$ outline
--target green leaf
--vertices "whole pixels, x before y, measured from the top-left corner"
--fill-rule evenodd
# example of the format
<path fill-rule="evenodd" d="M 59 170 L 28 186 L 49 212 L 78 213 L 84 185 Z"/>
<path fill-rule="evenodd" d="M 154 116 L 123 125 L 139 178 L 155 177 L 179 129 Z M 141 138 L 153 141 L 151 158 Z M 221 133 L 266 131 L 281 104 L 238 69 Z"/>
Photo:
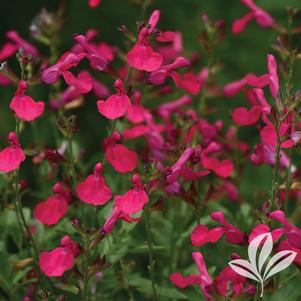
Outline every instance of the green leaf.
<path fill-rule="evenodd" d="M 283 285 L 283 286 L 270 296 L 270 301 L 284 301 L 282 300 L 291 301 L 300 301 L 301 297 L 301 288 L 300 284 L 301 282 L 300 277 L 287 282 Z"/>

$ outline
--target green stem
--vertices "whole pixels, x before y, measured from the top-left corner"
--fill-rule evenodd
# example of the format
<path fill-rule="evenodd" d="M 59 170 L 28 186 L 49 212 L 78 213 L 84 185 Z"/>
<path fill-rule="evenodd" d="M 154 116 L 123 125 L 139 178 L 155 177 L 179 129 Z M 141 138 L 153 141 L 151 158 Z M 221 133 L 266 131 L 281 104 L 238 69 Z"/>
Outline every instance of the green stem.
<path fill-rule="evenodd" d="M 292 159 L 292 147 L 291 149 L 290 147 L 288 156 L 289 160 L 289 164 L 287 168 L 286 179 L 286 184 L 285 201 L 284 205 L 285 211 L 286 214 L 287 212 L 288 203 L 289 199 L 289 195 L 291 183 L 291 177 Z"/>
<path fill-rule="evenodd" d="M 276 131 L 277 141 L 275 158 L 275 162 L 274 173 L 272 182 L 271 197 L 270 206 L 270 210 L 272 211 L 274 207 L 279 185 L 279 177 L 280 157 L 281 145 L 280 130 L 280 126 L 278 121 L 277 120 Z"/>
<path fill-rule="evenodd" d="M 158 297 L 155 280 L 155 265 L 154 254 L 152 238 L 151 227 L 151 221 L 149 204 L 147 204 L 144 209 L 145 215 L 146 224 L 147 240 L 148 251 L 149 259 L 149 263 L 148 267 L 149 273 L 151 280 L 152 285 L 153 299 L 155 301 L 159 301 Z"/>
<path fill-rule="evenodd" d="M 88 301 L 89 299 L 88 282 L 89 282 L 88 267 L 89 260 L 88 256 L 89 252 L 89 243 L 86 238 L 85 244 L 84 257 L 82 265 L 83 283 L 83 301 Z"/>

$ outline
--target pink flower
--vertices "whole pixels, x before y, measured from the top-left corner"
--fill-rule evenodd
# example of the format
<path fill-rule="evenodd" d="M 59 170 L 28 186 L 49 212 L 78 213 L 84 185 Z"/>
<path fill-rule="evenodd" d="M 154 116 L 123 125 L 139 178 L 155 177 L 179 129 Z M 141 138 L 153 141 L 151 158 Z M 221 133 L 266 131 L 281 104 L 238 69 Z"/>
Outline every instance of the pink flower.
<path fill-rule="evenodd" d="M 121 137 L 117 131 L 113 132 L 112 136 L 105 139 L 104 143 L 105 155 L 106 160 L 113 166 L 116 171 L 123 173 L 125 173 L 133 171 L 137 166 L 138 162 L 138 158 L 137 153 L 131 150 L 130 150 L 123 145 L 121 144 L 117 144 L 116 141 L 119 141 Z"/>
<path fill-rule="evenodd" d="M 75 87 L 78 91 L 79 93 L 84 94 L 88 93 L 92 89 L 93 83 L 92 77 L 90 75 L 87 71 L 83 71 L 78 74 L 76 78 L 70 71 L 67 70 L 62 73 L 66 83 L 70 86 L 71 86 Z"/>
<path fill-rule="evenodd" d="M 197 246 L 201 246 L 207 243 L 216 243 L 225 233 L 226 239 L 229 243 L 236 244 L 243 244 L 245 241 L 245 237 L 244 233 L 234 226 L 227 221 L 224 216 L 225 215 L 221 212 L 218 211 L 210 214 L 212 219 L 217 221 L 223 226 L 221 227 L 219 226 L 209 230 L 207 226 L 203 225 L 199 225 L 194 228 L 191 235 L 191 241 L 193 245 Z"/>
<path fill-rule="evenodd" d="M 181 274 L 177 272 L 171 274 L 170 279 L 174 284 L 181 288 L 185 288 L 186 287 L 194 284 L 198 284 L 199 285 L 201 289 L 203 294 L 207 300 L 211 300 L 211 301 L 215 300 L 212 294 L 214 289 L 213 286 L 213 282 L 207 270 L 206 263 L 205 263 L 203 255 L 199 252 L 194 252 L 193 251 L 192 256 L 197 266 L 199 273 L 200 274 L 194 274 L 187 277 L 185 277 Z"/>
<path fill-rule="evenodd" d="M 110 233 L 114 228 L 116 225 L 117 221 L 121 219 L 129 223 L 137 222 L 141 220 L 141 218 L 133 218 L 121 211 L 117 206 L 113 206 L 112 212 L 111 213 L 107 219 L 100 232 L 102 235 L 106 235 Z"/>
<path fill-rule="evenodd" d="M 216 289 L 221 296 L 228 296 L 230 292 L 234 292 L 233 293 L 234 296 L 242 294 L 244 291 L 244 286 L 247 281 L 247 279 L 246 278 L 241 276 L 234 271 L 231 267 L 225 267 L 214 280 L 214 284 Z"/>
<path fill-rule="evenodd" d="M 68 236 L 64 236 L 61 241 L 61 247 L 56 248 L 49 252 L 40 252 L 39 263 L 40 267 L 44 274 L 49 277 L 59 277 L 63 275 L 65 271 L 70 270 L 74 265 L 74 258 L 78 255 L 79 251 L 79 245 L 75 242 Z"/>
<path fill-rule="evenodd" d="M 274 230 L 271 231 L 269 227 L 270 226 L 268 226 L 264 224 L 257 224 L 259 225 L 255 226 L 249 236 L 249 243 L 255 238 L 259 235 L 266 233 L 271 233 L 273 241 L 277 241 L 285 231 L 284 230 L 283 228 L 278 228 Z"/>
<path fill-rule="evenodd" d="M 259 26 L 265 28 L 273 26 L 274 22 L 273 18 L 266 12 L 265 11 L 254 4 L 253 0 L 241 0 L 241 4 L 242 3 L 249 8 L 251 12 L 248 13 L 240 19 L 236 20 L 232 25 L 232 32 L 236 34 L 237 34 L 243 31 L 248 23 L 254 19 Z"/>
<path fill-rule="evenodd" d="M 221 227 L 216 227 L 210 230 L 209 230 L 207 226 L 203 225 L 197 225 L 193 230 L 191 234 L 191 241 L 192 245 L 197 246 L 201 246 L 208 243 L 216 243 L 221 237 L 224 233 L 224 229 Z"/>
<path fill-rule="evenodd" d="M 85 180 L 77 185 L 76 190 L 78 197 L 86 203 L 91 204 L 96 206 L 99 205 L 103 205 L 109 201 L 112 196 L 112 192 L 110 188 L 106 184 L 105 179 L 101 176 L 103 167 L 101 163 L 97 163 L 94 168 L 94 172 L 93 175 L 89 175 Z"/>
<path fill-rule="evenodd" d="M 173 63 L 166 65 L 162 66 L 158 69 L 150 73 L 149 77 L 148 78 L 148 82 L 155 85 L 160 85 L 165 83 L 167 77 L 172 75 L 170 73 L 170 72 L 177 69 L 185 67 L 190 65 L 190 62 L 183 57 L 178 57 Z"/>
<path fill-rule="evenodd" d="M 41 77 L 42 81 L 48 84 L 52 84 L 56 82 L 59 78 L 61 76 L 67 71 L 71 68 L 78 65 L 81 59 L 80 57 L 72 53 L 67 53 L 61 56 L 61 57 L 58 62 L 54 65 L 46 69 L 42 72 Z M 68 79 L 68 74 L 67 77 Z"/>
<path fill-rule="evenodd" d="M 256 106 L 259 105 L 262 109 L 262 113 L 266 115 L 271 113 L 271 108 L 270 104 L 267 101 L 264 94 L 263 90 L 259 88 L 255 88 L 253 89 L 249 89 L 246 91 L 246 95 L 249 101 L 252 106 Z"/>
<path fill-rule="evenodd" d="M 201 84 L 198 78 L 194 73 L 190 72 L 185 73 L 183 76 L 174 71 L 170 72 L 170 75 L 173 79 L 177 87 L 182 89 L 193 95 L 197 95 L 200 92 Z"/>
<path fill-rule="evenodd" d="M 275 164 L 275 147 L 265 143 L 261 144 L 255 145 L 254 151 L 251 155 L 250 158 L 251 162 L 255 165 L 261 165 L 265 163 L 272 166 Z M 285 153 L 281 150 L 281 154 L 280 163 L 282 167 L 286 167 L 290 164 L 289 163 L 288 159 Z"/>
<path fill-rule="evenodd" d="M 234 21 L 232 25 L 232 31 L 235 35 L 236 34 L 243 32 L 248 23 L 254 19 L 254 14 L 255 13 L 251 12 L 249 13 L 248 13 L 241 18 Z"/>
<path fill-rule="evenodd" d="M 138 41 L 131 50 L 127 53 L 126 57 L 129 65 L 134 68 L 150 72 L 157 70 L 161 66 L 163 61 L 163 57 L 158 53 L 153 50 L 151 46 L 148 45 L 148 37 L 153 31 L 159 21 L 160 11 L 156 10 L 152 14 L 149 20 L 149 27 L 143 27 L 140 31 L 138 35 Z"/>
<path fill-rule="evenodd" d="M 31 55 L 34 57 L 38 56 L 38 52 L 36 48 L 34 46 L 23 39 L 22 39 L 16 31 L 12 30 L 13 31 L 8 31 L 6 34 L 7 38 L 14 42 L 15 45 L 17 49 L 18 49 L 22 48 L 24 51 L 26 55 Z"/>
<path fill-rule="evenodd" d="M 275 147 L 277 144 L 277 135 L 275 126 L 271 123 L 262 128 L 261 130 L 260 128 L 260 135 L 262 142 L 271 146 Z M 287 133 L 290 127 L 290 123 L 282 123 L 280 127 L 279 133 L 281 138 L 286 136 Z M 290 139 L 286 140 L 281 143 L 281 148 L 290 148 L 294 146 L 294 142 Z"/>
<path fill-rule="evenodd" d="M 97 103 L 98 111 L 104 116 L 109 119 L 113 120 L 121 117 L 124 116 L 127 110 L 130 106 L 131 105 L 129 97 L 127 95 L 122 81 L 118 79 L 117 81 L 116 79 L 114 86 L 118 93 L 110 96 L 106 101 L 100 100 L 97 101 Z"/>
<path fill-rule="evenodd" d="M 145 204 L 148 203 L 149 199 L 140 178 L 138 174 L 134 174 L 132 178 L 132 183 L 134 186 L 134 188 L 128 191 L 122 196 L 119 195 L 115 196 L 115 201 L 116 207 L 120 209 L 123 212 L 128 215 L 136 213 L 142 210 Z"/>
<path fill-rule="evenodd" d="M 297 254 L 294 260 L 294 263 L 300 267 L 301 267 L 301 249 L 299 248 L 294 247 L 289 243 L 288 239 L 284 239 L 286 240 L 281 241 L 278 246 L 277 248 L 277 252 L 278 251 L 290 250 L 296 252 Z"/>
<path fill-rule="evenodd" d="M 35 102 L 30 96 L 24 95 L 24 93 L 27 89 L 27 85 L 25 81 L 21 80 L 18 85 L 17 90 L 10 104 L 10 108 L 14 111 L 17 117 L 25 121 L 32 121 L 34 120 L 43 114 L 44 110 L 44 103 L 40 101 L 41 102 Z"/>
<path fill-rule="evenodd" d="M 90 8 L 95 8 L 101 4 L 101 0 L 88 0 L 88 4 Z"/>
<path fill-rule="evenodd" d="M 256 124 L 261 114 L 262 109 L 261 108 L 260 106 L 253 106 L 249 111 L 245 108 L 243 107 L 236 108 L 232 113 L 232 118 L 235 123 L 239 125 L 246 126 Z"/>
<path fill-rule="evenodd" d="M 228 97 L 232 97 L 234 96 L 242 90 L 245 86 L 247 82 L 245 76 L 244 78 L 231 82 L 227 84 L 223 87 L 223 91 L 224 95 Z"/>
<path fill-rule="evenodd" d="M 220 223 L 223 227 L 225 236 L 226 236 L 226 240 L 230 243 L 235 244 L 243 244 L 245 241 L 245 234 L 237 228 L 228 222 L 225 218 L 223 213 L 219 211 L 217 211 L 215 212 L 210 214 L 211 218 L 216 221 Z"/>
<path fill-rule="evenodd" d="M 34 209 L 34 215 L 37 220 L 44 224 L 48 225 L 52 225 L 58 223 L 61 218 L 67 213 L 68 209 L 68 203 L 71 199 L 71 192 L 62 187 L 62 186 L 59 182 L 53 186 L 54 195 L 51 196 L 46 200 L 37 204 Z"/>
<path fill-rule="evenodd" d="M 166 179 L 168 184 L 170 184 L 176 181 L 180 174 L 183 168 L 187 162 L 194 153 L 194 149 L 192 148 L 186 148 L 182 155 L 180 157 L 177 162 L 167 169 L 170 171 L 167 176 Z"/>
<path fill-rule="evenodd" d="M 220 177 L 224 178 L 228 178 L 232 173 L 234 171 L 234 167 L 233 163 L 229 160 L 218 160 L 217 158 L 213 157 L 202 156 L 201 163 L 202 164 L 204 168 L 211 170 L 217 175 Z"/>
<path fill-rule="evenodd" d="M 246 83 L 251 86 L 258 88 L 262 88 L 268 85 L 269 83 L 269 74 L 265 74 L 261 76 L 257 77 L 256 75 L 250 73 L 245 76 Z"/>
<path fill-rule="evenodd" d="M 270 91 L 274 99 L 277 99 L 279 96 L 279 83 L 277 69 L 277 63 L 275 58 L 272 54 L 268 54 L 268 63 L 269 79 L 269 83 Z"/>
<path fill-rule="evenodd" d="M 269 216 L 271 219 L 276 220 L 284 226 L 285 232 L 286 235 L 291 246 L 296 248 L 301 249 L 301 230 L 295 226 L 289 223 L 286 217 L 284 212 L 280 210 L 277 210 L 270 213 Z"/>
<path fill-rule="evenodd" d="M 170 102 L 166 102 L 162 104 L 159 105 L 157 110 L 159 115 L 165 120 L 169 120 L 170 116 L 174 113 L 178 111 L 183 107 L 188 105 L 192 104 L 192 98 L 186 95 L 184 95 L 178 99 Z"/>
<path fill-rule="evenodd" d="M 11 146 L 7 147 L 0 152 L 0 172 L 4 172 L 7 173 L 15 170 L 19 168 L 20 164 L 25 160 L 25 156 L 23 150 L 21 149 L 19 141 L 17 136 L 14 132 L 10 132 L 8 138 L 10 145 Z"/>
<path fill-rule="evenodd" d="M 143 122 L 145 119 L 145 113 L 146 115 L 149 111 L 140 104 L 141 96 L 141 92 L 137 91 L 135 91 L 133 97 L 134 98 L 133 101 L 132 105 L 128 107 L 126 114 L 127 119 L 131 122 L 136 124 L 139 123 Z"/>
<path fill-rule="evenodd" d="M 108 61 L 107 57 L 103 54 L 103 52 L 94 45 L 89 43 L 88 38 L 83 35 L 75 35 L 74 39 L 82 48 L 77 54 L 81 56 L 86 56 L 88 59 L 92 68 L 98 71 L 103 71 L 107 69 Z"/>
<path fill-rule="evenodd" d="M 0 61 L 2 62 L 4 61 L 13 55 L 18 51 L 18 47 L 15 44 L 8 42 L 4 44 L 0 50 Z"/>

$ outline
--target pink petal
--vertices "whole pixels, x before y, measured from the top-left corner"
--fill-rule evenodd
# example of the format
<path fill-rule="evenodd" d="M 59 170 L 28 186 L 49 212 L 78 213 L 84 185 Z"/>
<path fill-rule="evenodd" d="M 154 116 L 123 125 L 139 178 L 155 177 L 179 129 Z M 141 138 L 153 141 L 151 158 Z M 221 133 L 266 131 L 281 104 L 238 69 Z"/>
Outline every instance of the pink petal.
<path fill-rule="evenodd" d="M 137 167 L 138 161 L 138 157 L 136 152 L 130 150 L 123 145 L 121 144 L 116 144 L 112 146 L 107 148 L 105 152 L 106 160 L 113 166 L 116 171 L 123 173 L 131 172 L 132 171 Z"/>
<path fill-rule="evenodd" d="M 148 196 L 144 190 L 140 189 L 131 189 L 122 196 L 116 196 L 115 199 L 115 203 L 118 208 L 123 212 L 130 215 L 138 212 L 142 210 L 144 206 L 149 200 Z"/>
<path fill-rule="evenodd" d="M 261 110 L 262 111 L 260 106 L 254 106 L 249 110 L 247 110 L 247 109 L 243 107 L 237 108 L 233 111 L 232 116 L 233 121 L 238 125 L 247 126 L 251 125 L 256 124 L 261 114 Z"/>
<path fill-rule="evenodd" d="M 59 277 L 63 275 L 65 271 L 66 271 L 72 268 L 74 264 L 74 255 L 70 252 L 66 252 L 64 248 L 60 247 L 48 252 L 43 252 L 40 254 L 39 263 L 41 269 L 44 273 L 46 275 L 50 277 Z"/>
<path fill-rule="evenodd" d="M 43 114 L 45 106 L 43 102 L 35 102 L 31 97 L 27 96 L 21 96 L 15 95 L 10 104 L 10 108 L 14 111 L 17 117 L 21 119 L 26 121 L 30 121 L 34 120 Z"/>
<path fill-rule="evenodd" d="M 42 223 L 48 225 L 52 225 L 58 223 L 59 220 L 66 214 L 68 210 L 68 206 L 67 201 L 66 199 L 60 196 L 54 196 L 49 197 L 46 201 L 44 201 L 39 203 L 35 206 L 34 211 L 34 217 Z"/>
<path fill-rule="evenodd" d="M 110 188 L 106 185 L 104 178 L 102 176 L 98 176 L 90 175 L 82 182 L 77 185 L 76 190 L 78 197 L 83 201 L 89 204 L 95 205 L 95 206 L 99 205 L 103 205 L 109 201 L 112 196 L 112 192 Z"/>
<path fill-rule="evenodd" d="M 163 60 L 162 56 L 158 53 L 154 52 L 152 48 L 149 46 L 136 44 L 127 54 L 127 59 L 130 66 L 139 70 L 144 70 L 150 72 L 151 72 L 158 69 L 162 64 Z"/>
<path fill-rule="evenodd" d="M 250 12 L 241 18 L 234 21 L 232 25 L 232 32 L 235 34 L 241 33 L 245 28 L 250 21 L 254 19 L 254 17 L 255 17 L 253 12 Z"/>
<path fill-rule="evenodd" d="M 181 274 L 177 272 L 175 272 L 171 274 L 170 279 L 175 285 L 182 289 L 194 284 L 200 284 L 201 280 L 199 275 L 191 275 L 187 277 L 185 277 Z"/>
<path fill-rule="evenodd" d="M 131 104 L 130 101 L 129 97 L 127 95 L 119 94 L 115 94 L 111 96 L 105 101 L 99 100 L 97 103 L 98 111 L 104 116 L 109 119 L 113 120 L 121 117 L 124 116 L 127 110 Z"/>

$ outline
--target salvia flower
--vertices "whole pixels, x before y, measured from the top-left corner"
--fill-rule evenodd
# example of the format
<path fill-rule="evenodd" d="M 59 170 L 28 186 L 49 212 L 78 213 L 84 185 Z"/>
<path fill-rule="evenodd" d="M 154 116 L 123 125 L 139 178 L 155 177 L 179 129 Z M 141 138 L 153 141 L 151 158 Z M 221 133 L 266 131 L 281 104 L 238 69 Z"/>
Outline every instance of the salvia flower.
<path fill-rule="evenodd" d="M 200 287 L 203 294 L 207 300 L 211 300 L 211 301 L 215 300 L 213 296 L 213 282 L 208 272 L 205 261 L 203 255 L 199 252 L 194 252 L 193 251 L 192 256 L 197 266 L 199 273 L 200 274 L 194 274 L 187 277 L 185 277 L 181 274 L 177 272 L 175 272 L 170 276 L 170 280 L 176 285 L 181 288 L 185 288 L 186 287 L 194 284 L 198 284 Z"/>
<path fill-rule="evenodd" d="M 23 80 L 21 80 L 18 85 L 17 90 L 10 104 L 10 107 L 15 113 L 18 118 L 25 121 L 32 121 L 39 117 L 43 114 L 45 105 L 44 106 L 44 102 L 38 101 L 40 102 L 36 102 L 29 96 L 25 95 L 25 92 L 27 88 L 27 83 Z"/>
<path fill-rule="evenodd" d="M 74 265 L 74 259 L 80 253 L 79 245 L 68 236 L 64 236 L 61 241 L 61 247 L 56 248 L 49 252 L 45 251 L 40 253 L 39 260 L 39 264 L 41 269 L 46 276 L 51 277 L 59 277 L 63 275 L 66 271 L 71 269 Z"/>
<path fill-rule="evenodd" d="M 115 170 L 121 173 L 125 173 L 133 171 L 137 166 L 138 162 L 138 157 L 136 152 L 131 150 L 130 150 L 122 144 L 117 143 L 115 143 L 121 139 L 120 135 L 118 132 L 114 131 L 111 137 L 106 138 L 104 142 L 105 156 L 106 160 L 113 166 Z"/>
<path fill-rule="evenodd" d="M 68 53 L 63 54 L 59 60 L 56 64 L 42 71 L 41 77 L 42 81 L 48 84 L 53 84 L 71 68 L 78 65 L 81 60 L 81 58 L 73 53 Z M 68 78 L 68 74 L 66 77 Z"/>
<path fill-rule="evenodd" d="M 89 61 L 92 68 L 98 71 L 102 71 L 106 70 L 108 64 L 108 60 L 106 56 L 101 52 L 99 48 L 95 47 L 95 45 L 89 43 L 88 38 L 83 35 L 75 35 L 74 40 L 82 47 L 82 51 L 76 54 L 86 57 Z"/>
<path fill-rule="evenodd" d="M 134 174 L 132 178 L 132 183 L 134 187 L 134 188 L 128 191 L 122 196 L 119 195 L 115 196 L 115 201 L 116 207 L 126 214 L 133 214 L 138 212 L 142 210 L 145 204 L 148 203 L 149 199 L 144 187 L 138 174 Z"/>
<path fill-rule="evenodd" d="M 90 8 L 96 8 L 97 7 L 101 4 L 101 0 L 88 0 L 88 4 Z"/>
<path fill-rule="evenodd" d="M 221 238 L 223 234 L 226 236 L 226 240 L 230 243 L 235 244 L 243 244 L 245 241 L 245 234 L 226 220 L 223 213 L 219 211 L 210 214 L 212 219 L 220 223 L 222 225 L 209 230 L 207 226 L 203 225 L 199 225 L 194 228 L 191 235 L 191 240 L 192 244 L 196 246 L 200 246 L 207 243 L 215 243 Z"/>
<path fill-rule="evenodd" d="M 10 144 L 10 146 L 3 149 L 0 153 L 0 172 L 2 172 L 7 173 L 15 170 L 19 168 L 20 164 L 25 160 L 25 155 L 20 145 L 19 140 L 15 132 L 10 132 L 8 136 L 8 140 Z"/>
<path fill-rule="evenodd" d="M 53 186 L 54 195 L 51 196 L 46 200 L 37 204 L 34 209 L 34 215 L 37 220 L 46 225 L 53 225 L 59 222 L 62 217 L 67 213 L 68 209 L 68 203 L 71 199 L 71 192 L 67 189 L 63 187 L 59 182 Z"/>
<path fill-rule="evenodd" d="M 160 11 L 156 10 L 152 14 L 148 22 L 149 27 L 143 27 L 140 31 L 138 35 L 138 41 L 131 50 L 127 53 L 126 57 L 129 65 L 134 68 L 150 72 L 157 70 L 162 65 L 163 59 L 162 55 L 159 53 L 154 51 L 148 42 L 148 37 L 153 31 L 157 24 L 159 20 L 160 15 Z"/>
<path fill-rule="evenodd" d="M 6 33 L 7 38 L 12 41 L 15 45 L 17 49 L 23 49 L 24 53 L 27 55 L 31 55 L 34 57 L 38 56 L 38 51 L 35 46 L 26 41 L 22 38 L 20 36 L 16 31 L 12 30 Z"/>
<path fill-rule="evenodd" d="M 245 6 L 249 8 L 250 12 L 248 13 L 240 19 L 236 20 L 232 25 L 232 32 L 236 34 L 237 34 L 243 31 L 248 23 L 254 19 L 259 26 L 263 28 L 273 27 L 274 22 L 273 18 L 266 12 L 262 9 L 257 6 L 253 1 L 254 0 L 240 0 Z"/>
<path fill-rule="evenodd" d="M 95 206 L 99 205 L 103 205 L 109 201 L 112 196 L 112 191 L 107 185 L 102 175 L 101 176 L 103 167 L 101 163 L 97 163 L 94 168 L 93 175 L 89 175 L 85 180 L 77 185 L 76 190 L 78 197 L 84 202 Z"/>
<path fill-rule="evenodd" d="M 295 226 L 289 223 L 286 217 L 284 212 L 280 210 L 272 211 L 269 215 L 270 218 L 277 221 L 283 225 L 285 230 L 285 233 L 290 244 L 292 246 L 296 248 L 301 249 L 301 230 Z"/>
<path fill-rule="evenodd" d="M 106 101 L 100 100 L 97 101 L 97 105 L 99 113 L 111 120 L 113 120 L 121 117 L 124 116 L 127 110 L 131 105 L 129 97 L 128 97 L 122 81 L 120 79 L 116 80 L 114 85 L 117 92 L 117 94 L 111 95 Z"/>

